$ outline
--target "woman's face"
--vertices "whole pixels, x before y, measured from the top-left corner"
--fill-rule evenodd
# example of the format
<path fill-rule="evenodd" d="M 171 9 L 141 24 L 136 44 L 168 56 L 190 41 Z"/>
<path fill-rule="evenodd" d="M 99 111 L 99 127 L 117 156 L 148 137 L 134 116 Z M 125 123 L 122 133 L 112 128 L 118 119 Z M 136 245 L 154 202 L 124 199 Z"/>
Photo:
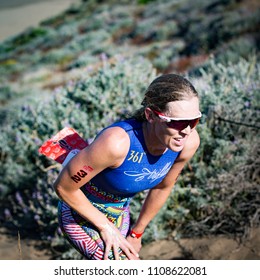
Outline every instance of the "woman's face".
<path fill-rule="evenodd" d="M 191 128 L 189 125 L 184 128 L 180 128 L 176 127 L 173 122 L 172 127 L 167 126 L 167 122 L 155 114 L 154 123 L 155 133 L 156 137 L 159 141 L 160 144 L 165 146 L 170 150 L 178 152 L 182 150 L 190 134 L 195 128 Z M 198 117 L 200 113 L 199 108 L 199 101 L 197 97 L 193 97 L 190 99 L 186 100 L 169 102 L 166 107 L 166 111 L 162 112 L 166 117 L 175 118 L 190 119 L 194 119 Z"/>

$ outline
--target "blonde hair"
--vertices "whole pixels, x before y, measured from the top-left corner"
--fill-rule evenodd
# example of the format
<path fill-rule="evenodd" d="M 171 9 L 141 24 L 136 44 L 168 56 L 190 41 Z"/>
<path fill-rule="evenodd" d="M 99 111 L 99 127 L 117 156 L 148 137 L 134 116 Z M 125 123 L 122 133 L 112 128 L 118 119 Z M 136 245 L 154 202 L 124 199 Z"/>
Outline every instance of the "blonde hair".
<path fill-rule="evenodd" d="M 193 97 L 198 97 L 198 94 L 193 85 L 185 78 L 179 75 L 175 74 L 165 74 L 158 77 L 150 84 L 145 93 L 144 99 L 141 104 L 143 107 L 136 111 L 132 117 L 140 121 L 144 121 L 146 120 L 144 112 L 146 107 L 162 112 L 166 110 L 167 103 L 174 101 L 178 101 L 190 99 Z"/>

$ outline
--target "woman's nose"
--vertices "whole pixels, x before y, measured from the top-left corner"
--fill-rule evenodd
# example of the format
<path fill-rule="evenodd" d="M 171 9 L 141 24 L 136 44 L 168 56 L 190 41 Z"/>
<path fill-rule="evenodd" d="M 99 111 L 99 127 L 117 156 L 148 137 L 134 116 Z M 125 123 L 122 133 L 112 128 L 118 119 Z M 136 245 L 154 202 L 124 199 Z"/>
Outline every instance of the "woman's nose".
<path fill-rule="evenodd" d="M 190 134 L 192 129 L 191 128 L 189 125 L 181 131 L 183 133 L 187 135 L 189 135 Z"/>

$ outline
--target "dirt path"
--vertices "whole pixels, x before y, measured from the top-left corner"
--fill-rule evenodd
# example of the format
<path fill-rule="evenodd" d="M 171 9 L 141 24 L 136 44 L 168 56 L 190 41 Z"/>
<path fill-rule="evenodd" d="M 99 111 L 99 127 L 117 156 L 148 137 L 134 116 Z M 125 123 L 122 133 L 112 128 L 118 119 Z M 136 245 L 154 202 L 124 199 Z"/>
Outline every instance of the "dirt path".
<path fill-rule="evenodd" d="M 53 16 L 57 15 L 65 10 L 70 7 L 70 5 L 74 3 L 78 3 L 80 0 L 22 0 L 5 0 L 0 2 L 0 41 L 3 41 L 9 37 L 17 34 L 23 31 L 29 27 L 35 27 L 42 21 Z"/>
<path fill-rule="evenodd" d="M 253 230 L 252 231 L 247 241 L 243 245 L 239 245 L 235 240 L 225 237 L 212 237 L 189 239 L 181 239 L 178 241 L 173 241 L 163 240 L 158 242 L 154 242 L 142 248 L 141 256 L 145 259 L 158 259 L 162 260 L 183 259 L 212 260 L 260 260 L 260 228 Z"/>
<path fill-rule="evenodd" d="M 0 260 L 21 260 L 19 259 L 27 260 L 47 260 L 51 258 L 51 257 L 50 253 L 45 249 L 41 249 L 40 247 L 41 243 L 42 242 L 33 240 L 25 239 L 20 236 L 20 240 L 19 241 L 18 231 L 16 236 L 17 237 L 8 235 L 5 230 L 2 227 L 0 230 Z"/>
<path fill-rule="evenodd" d="M 244 244 L 239 246 L 237 242 L 231 239 L 224 237 L 214 237 L 191 239 L 182 239 L 178 241 L 173 241 L 165 240 L 153 242 L 151 244 L 144 246 L 140 254 L 141 258 L 147 260 L 157 259 L 158 260 L 188 259 L 215 260 L 260 260 L 260 228 L 257 229 L 253 230 L 248 240 Z M 32 240 L 24 239 L 21 236 L 21 241 L 18 243 L 18 237 L 9 237 L 2 228 L 0 231 L 0 260 L 46 260 L 51 259 L 51 254 L 45 249 L 40 249 L 41 242 Z"/>

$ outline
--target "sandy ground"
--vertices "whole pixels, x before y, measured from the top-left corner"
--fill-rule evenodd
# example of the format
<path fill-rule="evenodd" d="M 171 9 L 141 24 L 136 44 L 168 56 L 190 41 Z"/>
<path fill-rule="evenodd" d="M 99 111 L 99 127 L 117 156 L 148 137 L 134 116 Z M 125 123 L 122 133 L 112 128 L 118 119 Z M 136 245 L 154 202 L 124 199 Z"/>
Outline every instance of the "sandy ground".
<path fill-rule="evenodd" d="M 42 21 L 53 16 L 57 15 L 65 10 L 75 3 L 79 3 L 81 0 L 0 0 L 0 42 L 5 40 L 24 31 L 26 29 L 30 27 L 35 27 Z"/>
<path fill-rule="evenodd" d="M 235 240 L 222 236 L 216 237 L 214 236 L 210 237 L 187 239 L 181 239 L 177 241 L 171 240 L 164 240 L 153 242 L 143 247 L 140 253 L 141 259 L 148 260 L 173 260 L 184 259 L 207 260 L 260 260 L 260 228 L 251 231 L 249 238 L 244 243 L 239 245 Z M 20 236 L 21 240 L 18 243 L 18 233 L 16 237 L 7 235 L 3 229 L 0 229 L 0 260 L 46 260 L 51 259 L 51 254 L 47 249 L 41 246 L 41 242 L 24 238 Z"/>
<path fill-rule="evenodd" d="M 203 260 L 260 260 L 260 228 L 251 231 L 250 235 L 247 240 L 240 244 L 235 240 L 222 236 L 215 236 L 200 238 L 179 239 L 178 241 L 168 240 L 157 241 L 143 247 L 140 255 L 143 259 L 150 260 L 157 260 L 155 259 L 164 260 L 184 259 Z"/>
<path fill-rule="evenodd" d="M 17 231 L 16 236 L 12 236 L 8 234 L 4 228 L 0 228 L 0 260 L 47 260 L 51 258 L 49 251 L 41 247 L 41 242 L 39 241 L 27 239 L 20 235 L 18 238 L 18 233 Z"/>

